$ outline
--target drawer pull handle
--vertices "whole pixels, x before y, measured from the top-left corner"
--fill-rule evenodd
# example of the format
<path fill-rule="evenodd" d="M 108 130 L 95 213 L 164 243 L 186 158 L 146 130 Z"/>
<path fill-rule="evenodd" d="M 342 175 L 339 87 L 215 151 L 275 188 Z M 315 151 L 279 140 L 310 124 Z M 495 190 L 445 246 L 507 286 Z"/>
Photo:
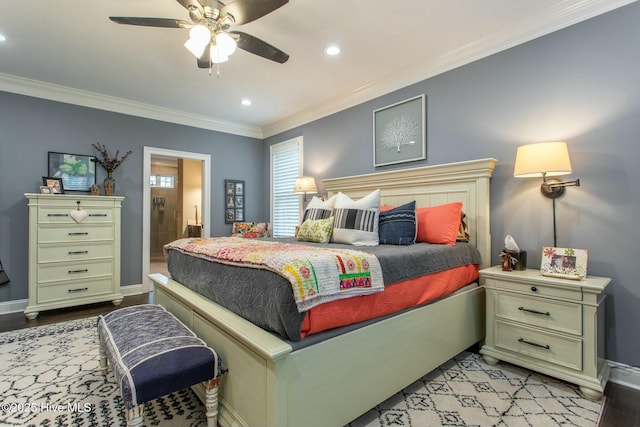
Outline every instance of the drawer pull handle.
<path fill-rule="evenodd" d="M 71 236 L 87 235 L 90 233 L 86 232 L 69 232 L 68 235 Z"/>
<path fill-rule="evenodd" d="M 79 273 L 84 273 L 88 272 L 88 269 L 81 269 L 77 270 L 68 270 L 69 275 L 70 274 Z"/>
<path fill-rule="evenodd" d="M 532 285 L 531 290 L 532 292 L 536 292 L 538 291 L 537 287 L 533 286 Z"/>
<path fill-rule="evenodd" d="M 83 288 L 69 289 L 68 292 L 70 293 L 86 291 L 88 290 L 88 287 L 85 287 Z"/>
<path fill-rule="evenodd" d="M 109 215 L 105 214 L 89 214 L 89 217 L 106 217 Z"/>
<path fill-rule="evenodd" d="M 69 251 L 68 254 L 71 255 L 88 254 L 89 251 L 87 250 L 83 251 Z"/>
<path fill-rule="evenodd" d="M 529 312 L 530 313 L 542 315 L 546 316 L 550 316 L 550 312 L 543 312 L 523 307 L 521 307 L 517 308 L 521 311 Z"/>
<path fill-rule="evenodd" d="M 517 340 L 521 343 L 524 343 L 533 346 L 546 349 L 549 350 L 551 346 L 547 345 L 543 345 L 528 341 L 522 338 L 520 338 Z"/>
<path fill-rule="evenodd" d="M 46 215 L 49 217 L 67 217 L 70 215 L 68 214 L 50 214 L 52 213 Z"/>

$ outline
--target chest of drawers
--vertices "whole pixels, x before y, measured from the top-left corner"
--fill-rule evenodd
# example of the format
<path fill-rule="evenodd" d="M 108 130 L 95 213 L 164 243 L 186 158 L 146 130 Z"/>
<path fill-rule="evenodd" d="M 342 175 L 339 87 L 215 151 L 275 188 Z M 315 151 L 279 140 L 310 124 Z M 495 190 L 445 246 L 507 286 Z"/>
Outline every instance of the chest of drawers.
<path fill-rule="evenodd" d="M 37 318 L 39 311 L 111 300 L 117 306 L 123 299 L 120 289 L 120 226 L 122 197 L 104 196 L 24 194 L 28 200 L 29 214 L 29 297 L 25 315 L 31 319 Z"/>
<path fill-rule="evenodd" d="M 609 278 L 591 276 L 583 280 L 573 280 L 542 276 L 539 271 L 530 269 L 523 271 L 502 271 L 501 267 L 492 267 L 480 271 L 481 282 L 486 287 L 486 339 L 481 351 L 486 362 L 494 364 L 502 360 L 540 372 L 579 385 L 582 393 L 592 399 L 601 399 L 609 374 L 609 368 L 604 358 L 604 289 L 611 282 Z"/>

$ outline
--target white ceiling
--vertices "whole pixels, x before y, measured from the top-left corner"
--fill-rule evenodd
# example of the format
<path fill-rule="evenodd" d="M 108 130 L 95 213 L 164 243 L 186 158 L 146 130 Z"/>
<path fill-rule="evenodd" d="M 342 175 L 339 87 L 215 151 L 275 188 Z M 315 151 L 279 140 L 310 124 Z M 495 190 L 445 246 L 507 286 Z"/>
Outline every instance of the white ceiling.
<path fill-rule="evenodd" d="M 27 3 L 16 0 L 0 0 L 0 31 L 7 39 L 0 47 L 0 90 L 244 135 L 262 138 L 327 115 L 635 1 L 627 0 L 295 0 L 256 21 L 236 28 L 272 44 L 290 54 L 290 60 L 282 65 L 239 50 L 220 66 L 220 78 L 196 67 L 196 60 L 182 45 L 188 38 L 188 30 L 117 25 L 109 20 L 108 16 L 140 16 L 188 19 L 187 11 L 175 0 L 31 0 Z M 339 57 L 327 57 L 322 50 L 330 43 L 337 43 L 343 51 Z M 246 108 L 239 103 L 244 98 L 251 98 L 253 105 Z"/>

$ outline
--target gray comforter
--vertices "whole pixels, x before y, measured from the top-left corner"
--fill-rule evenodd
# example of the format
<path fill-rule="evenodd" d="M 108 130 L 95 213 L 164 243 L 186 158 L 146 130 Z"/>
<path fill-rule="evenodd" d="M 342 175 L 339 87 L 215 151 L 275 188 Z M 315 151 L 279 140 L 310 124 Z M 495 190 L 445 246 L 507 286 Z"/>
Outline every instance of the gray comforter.
<path fill-rule="evenodd" d="M 270 330 L 292 341 L 301 340 L 301 326 L 306 314 L 298 312 L 294 299 L 290 283 L 283 277 L 271 271 L 220 264 L 184 254 L 176 250 L 168 250 L 167 255 L 168 269 L 173 279 L 217 303 L 266 330 Z M 480 263 L 480 256 L 475 247 L 466 243 L 459 243 L 454 246 L 420 243 L 408 246 L 382 245 L 372 247 L 357 247 L 339 244 L 330 244 L 330 246 L 359 250 L 372 253 L 377 257 L 381 265 L 385 286 L 416 277 L 464 265 Z M 309 245 L 326 247 L 327 244 L 304 243 Z M 291 243 L 302 243 L 290 238 Z"/>

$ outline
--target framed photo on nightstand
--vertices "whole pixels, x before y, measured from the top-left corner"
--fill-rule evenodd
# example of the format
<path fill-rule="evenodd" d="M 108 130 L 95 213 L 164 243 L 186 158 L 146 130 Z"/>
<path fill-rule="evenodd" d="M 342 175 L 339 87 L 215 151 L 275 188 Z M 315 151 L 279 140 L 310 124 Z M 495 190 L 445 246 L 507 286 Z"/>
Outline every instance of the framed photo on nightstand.
<path fill-rule="evenodd" d="M 569 279 L 578 280 L 584 279 L 587 275 L 587 265 L 588 251 L 584 249 L 562 248 L 550 247 L 544 247 L 542 252 L 541 271 L 542 275 Z"/>

